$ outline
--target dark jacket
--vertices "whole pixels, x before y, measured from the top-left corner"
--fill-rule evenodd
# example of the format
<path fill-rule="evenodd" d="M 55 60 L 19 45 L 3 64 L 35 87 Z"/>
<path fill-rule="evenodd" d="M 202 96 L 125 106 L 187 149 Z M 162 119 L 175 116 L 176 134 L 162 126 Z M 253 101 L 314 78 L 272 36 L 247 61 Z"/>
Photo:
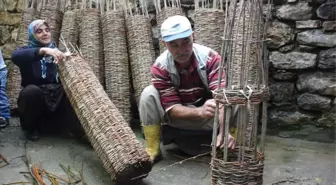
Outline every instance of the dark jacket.
<path fill-rule="evenodd" d="M 37 85 L 50 84 L 55 84 L 59 83 L 59 80 L 57 80 L 57 74 L 56 65 L 52 63 L 46 63 L 46 77 L 42 79 L 42 69 L 40 60 L 45 56 L 37 54 L 39 53 L 40 48 L 32 48 L 28 46 L 24 46 L 15 50 L 12 54 L 12 60 L 20 69 L 22 80 L 21 84 L 23 88 L 24 87 L 31 84 Z"/>

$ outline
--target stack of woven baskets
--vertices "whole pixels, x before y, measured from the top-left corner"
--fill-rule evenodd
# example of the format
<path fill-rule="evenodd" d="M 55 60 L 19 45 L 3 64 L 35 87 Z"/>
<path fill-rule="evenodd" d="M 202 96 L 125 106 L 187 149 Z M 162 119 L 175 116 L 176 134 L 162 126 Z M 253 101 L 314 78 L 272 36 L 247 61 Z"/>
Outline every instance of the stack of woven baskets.
<path fill-rule="evenodd" d="M 21 76 L 20 71 L 18 67 L 12 63 L 8 66 L 8 70 L 7 91 L 7 96 L 8 94 L 10 108 L 12 111 L 16 110 L 18 97 L 21 90 Z M 28 44 L 28 27 L 31 22 L 38 16 L 38 11 L 34 8 L 33 4 L 29 5 L 30 4 L 26 4 L 26 8 L 23 11 L 21 17 L 21 23 L 19 27 L 18 38 L 17 42 L 19 46 L 22 46 Z"/>
<path fill-rule="evenodd" d="M 214 3 L 212 8 L 205 6 L 205 0 L 201 0 L 203 1 L 201 8 L 199 5 L 199 0 L 195 0 L 194 29 L 196 34 L 195 38 L 195 42 L 206 46 L 209 47 L 218 52 L 221 52 L 222 41 L 221 39 L 224 29 L 224 13 L 223 9 L 219 8 L 218 8 L 216 3 Z"/>
<path fill-rule="evenodd" d="M 52 40 L 58 45 L 61 29 L 63 17 L 63 12 L 59 9 L 60 7 L 60 2 L 56 0 L 52 1 L 51 1 L 47 4 L 43 4 L 40 13 L 40 19 L 44 20 L 48 23 L 52 33 Z"/>
<path fill-rule="evenodd" d="M 130 80 L 129 63 L 127 45 L 126 29 L 125 22 L 125 18 L 124 11 L 120 9 L 107 10 L 102 18 L 102 26 L 104 41 L 105 72 L 105 78 L 106 92 L 109 97 L 119 110 L 123 116 L 127 123 L 130 123 L 132 117 L 131 113 L 130 90 Z"/>
<path fill-rule="evenodd" d="M 101 84 L 104 86 L 104 65 L 103 40 L 101 31 L 100 12 L 98 8 L 88 8 L 84 7 L 84 9 L 81 15 L 81 21 L 79 35 L 79 45 L 81 52 L 85 58 L 89 63 L 92 69 L 98 78 Z"/>
<path fill-rule="evenodd" d="M 78 9 L 74 9 L 74 6 L 70 4 L 69 4 L 66 9 L 65 14 L 64 12 L 61 30 L 61 36 L 63 36 L 59 39 L 62 39 L 66 41 L 68 45 L 72 46 L 74 47 L 78 45 L 79 29 L 79 22 L 80 10 Z M 58 47 L 61 51 L 65 51 L 66 48 L 62 42 L 59 42 L 59 46 Z"/>
<path fill-rule="evenodd" d="M 155 62 L 155 54 L 153 45 L 151 25 L 147 15 L 135 14 L 137 15 L 127 14 L 126 21 L 127 34 L 128 42 L 128 47 L 132 77 L 133 86 L 135 92 L 136 102 L 139 103 L 141 93 L 143 89 L 147 86 L 151 84 L 151 80 L 150 69 L 151 65 Z"/>

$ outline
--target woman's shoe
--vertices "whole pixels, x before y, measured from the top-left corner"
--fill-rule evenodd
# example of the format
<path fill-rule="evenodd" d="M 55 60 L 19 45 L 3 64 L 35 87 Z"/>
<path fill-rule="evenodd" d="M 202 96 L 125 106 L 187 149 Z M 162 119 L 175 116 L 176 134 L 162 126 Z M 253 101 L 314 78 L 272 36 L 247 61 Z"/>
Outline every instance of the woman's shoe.
<path fill-rule="evenodd" d="M 39 134 L 37 130 L 33 130 L 31 131 L 27 131 L 26 134 L 27 139 L 33 141 L 38 141 L 40 138 Z"/>

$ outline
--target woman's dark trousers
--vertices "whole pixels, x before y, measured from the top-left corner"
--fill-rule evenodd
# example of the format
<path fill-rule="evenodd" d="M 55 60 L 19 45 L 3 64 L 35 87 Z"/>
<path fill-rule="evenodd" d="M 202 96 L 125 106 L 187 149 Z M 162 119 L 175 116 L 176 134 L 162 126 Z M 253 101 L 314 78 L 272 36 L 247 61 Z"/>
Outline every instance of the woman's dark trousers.
<path fill-rule="evenodd" d="M 23 88 L 23 89 L 20 93 L 18 101 L 18 110 L 20 118 L 20 122 L 23 130 L 27 131 L 28 133 L 37 132 L 35 131 L 42 132 L 45 130 L 58 130 L 67 129 L 77 138 L 82 138 L 85 134 L 85 133 L 76 115 L 74 110 L 71 105 L 61 85 L 59 84 L 49 84 L 47 85 L 38 86 L 34 85 L 29 85 Z"/>

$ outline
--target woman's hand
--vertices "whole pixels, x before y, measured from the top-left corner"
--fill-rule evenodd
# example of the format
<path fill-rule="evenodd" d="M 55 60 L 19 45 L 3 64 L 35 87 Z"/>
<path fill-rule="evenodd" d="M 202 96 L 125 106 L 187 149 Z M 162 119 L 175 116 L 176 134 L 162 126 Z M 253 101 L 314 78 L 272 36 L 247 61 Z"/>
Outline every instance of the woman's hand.
<path fill-rule="evenodd" d="M 64 61 L 62 60 L 66 59 L 66 55 L 62 52 L 60 51 L 56 48 L 48 48 L 45 47 L 41 48 L 39 53 L 43 55 L 45 55 L 52 56 L 54 59 L 54 63 L 56 64 L 60 61 Z"/>

